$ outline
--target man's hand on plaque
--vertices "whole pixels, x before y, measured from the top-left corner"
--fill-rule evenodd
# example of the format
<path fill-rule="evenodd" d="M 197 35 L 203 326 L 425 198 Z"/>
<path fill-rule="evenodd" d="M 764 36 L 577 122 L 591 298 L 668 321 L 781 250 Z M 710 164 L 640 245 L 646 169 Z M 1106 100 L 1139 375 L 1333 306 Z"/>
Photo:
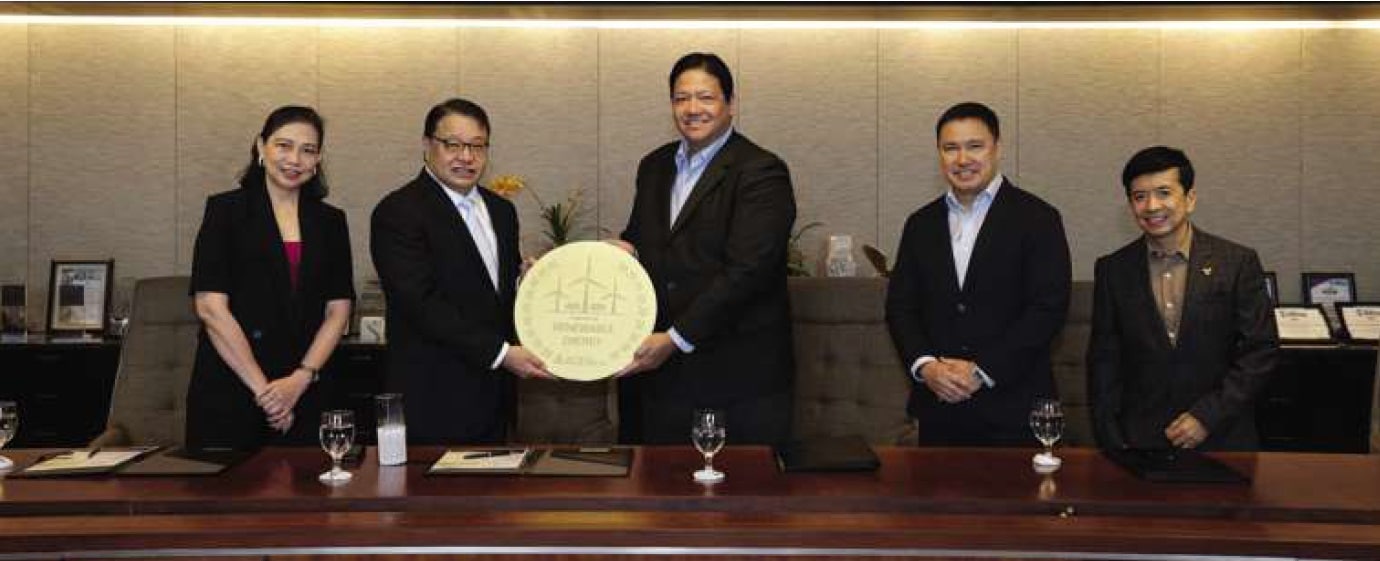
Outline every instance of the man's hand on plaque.
<path fill-rule="evenodd" d="M 678 348 L 667 332 L 654 332 L 646 337 L 634 354 L 632 362 L 617 373 L 616 376 L 621 376 L 654 370 L 662 365 Z"/>
<path fill-rule="evenodd" d="M 520 264 L 519 276 L 516 282 L 520 286 L 527 273 L 535 263 L 537 259 L 531 256 L 525 256 Z"/>
<path fill-rule="evenodd" d="M 603 240 L 604 241 L 621 249 L 636 259 L 638 255 L 636 248 L 630 243 L 624 240 L 615 238 L 611 238 Z"/>
<path fill-rule="evenodd" d="M 543 361 L 534 354 L 523 347 L 514 345 L 510 347 L 502 362 L 502 367 L 520 378 L 554 379 L 554 375 L 549 371 Z"/>

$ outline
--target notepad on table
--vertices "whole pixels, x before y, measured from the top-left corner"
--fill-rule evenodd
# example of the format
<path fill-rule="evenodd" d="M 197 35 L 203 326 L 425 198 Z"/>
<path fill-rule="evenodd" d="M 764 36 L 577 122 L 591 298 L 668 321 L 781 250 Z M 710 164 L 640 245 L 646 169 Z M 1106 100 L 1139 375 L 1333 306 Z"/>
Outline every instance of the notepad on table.
<path fill-rule="evenodd" d="M 34 477 L 45 476 L 106 474 L 158 448 L 154 446 L 136 447 L 80 449 L 43 458 L 16 475 Z"/>
<path fill-rule="evenodd" d="M 517 449 L 489 449 L 449 450 L 429 468 L 428 473 L 433 474 L 489 473 L 519 473 L 530 455 L 532 450 L 525 448 Z"/>

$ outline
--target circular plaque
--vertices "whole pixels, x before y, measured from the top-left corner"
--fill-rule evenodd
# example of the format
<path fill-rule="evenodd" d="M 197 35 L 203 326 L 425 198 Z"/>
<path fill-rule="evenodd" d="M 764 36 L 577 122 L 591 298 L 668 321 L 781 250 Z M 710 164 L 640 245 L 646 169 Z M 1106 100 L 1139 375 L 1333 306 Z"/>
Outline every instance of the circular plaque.
<path fill-rule="evenodd" d="M 620 248 L 605 242 L 587 241 L 567 244 L 551 251 L 538 260 L 526 274 L 518 290 L 515 311 L 516 328 L 521 344 L 541 358 L 552 373 L 564 379 L 590 381 L 608 377 L 631 362 L 634 352 L 653 329 L 656 315 L 656 298 L 653 285 L 639 262 Z"/>

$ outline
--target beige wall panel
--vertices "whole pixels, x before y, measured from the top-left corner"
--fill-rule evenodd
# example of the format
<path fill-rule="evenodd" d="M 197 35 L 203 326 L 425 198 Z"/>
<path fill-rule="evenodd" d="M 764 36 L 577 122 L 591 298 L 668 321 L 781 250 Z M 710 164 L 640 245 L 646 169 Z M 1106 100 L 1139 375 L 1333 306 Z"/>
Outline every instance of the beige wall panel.
<path fill-rule="evenodd" d="M 0 284 L 22 283 L 26 281 L 28 266 L 29 189 L 28 86 L 28 27 L 24 25 L 0 25 L 0 96 L 5 102 L 0 104 Z"/>
<path fill-rule="evenodd" d="M 461 91 L 486 109 L 493 126 L 493 152 L 486 178 L 507 173 L 520 174 L 548 206 L 564 200 L 577 188 L 583 189 L 585 211 L 578 216 L 577 238 L 597 239 L 598 134 L 598 31 L 585 29 L 467 29 L 461 34 L 461 52 L 465 53 L 459 77 Z M 546 248 L 545 227 L 533 197 L 525 192 L 514 199 L 519 209 L 523 251 L 529 255 Z"/>
<path fill-rule="evenodd" d="M 625 227 L 632 203 L 638 163 L 644 155 L 663 144 L 678 138 L 670 113 L 668 75 L 675 62 L 689 52 L 712 52 L 722 57 L 734 72 L 735 82 L 741 79 L 742 70 L 738 62 L 739 31 L 733 30 L 600 30 L 599 35 L 599 191 L 598 224 L 616 236 Z"/>
<path fill-rule="evenodd" d="M 1322 116 L 1305 118 L 1303 125 L 1303 183 L 1306 196 L 1302 198 L 1303 226 L 1301 268 L 1306 271 L 1352 271 L 1356 273 L 1360 299 L 1380 302 L 1380 227 L 1375 215 L 1380 209 L 1380 190 L 1373 187 L 1380 169 L 1380 115 L 1362 116 Z M 1283 292 L 1289 299 L 1299 299 L 1299 289 Z"/>
<path fill-rule="evenodd" d="M 1380 30 L 1335 30 L 1308 30 L 1303 32 L 1303 61 L 1302 114 L 1306 116 L 1321 115 L 1380 115 Z"/>
<path fill-rule="evenodd" d="M 1020 106 L 1019 125 L 1021 144 L 1019 167 L 1020 185 L 1056 206 L 1062 214 L 1073 260 L 1073 278 L 1091 281 L 1096 258 L 1117 249 L 1140 232 L 1130 221 L 1119 179 L 1125 160 L 1137 150 L 1155 143 L 1159 87 L 1159 31 L 1134 30 L 1024 30 L 1020 32 Z"/>
<path fill-rule="evenodd" d="M 992 107 L 1002 120 L 1007 167 L 1013 169 L 1019 152 L 1017 117 L 1017 32 L 1011 31 L 883 30 L 880 35 L 879 104 L 879 248 L 894 261 L 904 223 L 909 215 L 944 192 L 947 186 L 938 170 L 934 131 L 934 123 L 943 111 L 954 104 L 965 101 L 980 101 Z"/>
<path fill-rule="evenodd" d="M 368 251 L 369 217 L 374 206 L 386 193 L 413 179 L 422 167 L 422 129 L 426 111 L 436 103 L 458 94 L 457 68 L 460 64 L 457 29 L 345 28 L 322 28 L 319 33 L 319 109 L 330 122 L 325 155 L 333 189 L 329 201 L 347 211 L 354 255 L 356 285 L 361 285 L 365 279 L 376 278 Z"/>
<path fill-rule="evenodd" d="M 203 216 L 206 196 L 235 187 L 235 180 L 249 158 L 249 148 L 268 114 L 276 107 L 292 104 L 316 106 L 317 69 L 316 28 L 186 27 L 177 31 L 177 180 L 178 186 L 177 271 L 190 274 L 194 242 Z M 334 120 L 327 116 L 327 140 L 334 144 Z"/>
<path fill-rule="evenodd" d="M 1164 114 L 1161 127 L 1163 143 L 1185 149 L 1199 174 L 1194 188 L 1199 191 L 1195 222 L 1206 230 L 1257 249 L 1267 270 L 1278 271 L 1282 294 L 1296 294 L 1300 254 L 1300 175 L 1299 100 L 1301 32 L 1293 30 L 1267 30 L 1263 31 L 1165 31 L 1162 43 L 1164 54 Z"/>
<path fill-rule="evenodd" d="M 878 151 L 878 31 L 870 30 L 744 30 L 741 41 L 740 86 L 741 130 L 756 142 L 782 157 L 790 167 L 797 205 L 797 227 L 818 220 L 825 224 L 807 233 L 800 241 L 808 265 L 821 274 L 828 234 L 851 234 L 855 248 L 877 243 L 878 205 L 877 191 Z M 853 252 L 863 274 L 869 271 L 860 251 Z"/>
<path fill-rule="evenodd" d="M 29 311 L 41 322 L 50 259 L 116 259 L 116 279 L 168 274 L 174 271 L 176 239 L 174 28 L 166 27 L 31 26 L 31 64 L 30 286 L 35 288 Z"/>

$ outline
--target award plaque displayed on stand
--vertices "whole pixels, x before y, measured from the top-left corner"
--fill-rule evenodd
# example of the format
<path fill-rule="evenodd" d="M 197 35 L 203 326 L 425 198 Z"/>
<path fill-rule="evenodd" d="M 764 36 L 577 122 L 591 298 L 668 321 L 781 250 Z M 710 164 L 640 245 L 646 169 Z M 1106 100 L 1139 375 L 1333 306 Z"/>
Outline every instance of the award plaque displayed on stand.
<path fill-rule="evenodd" d="M 542 359 L 552 373 L 563 379 L 589 381 L 607 378 L 630 363 L 635 351 L 654 328 L 657 304 L 653 285 L 639 262 L 620 248 L 605 242 L 586 241 L 567 244 L 553 250 L 538 260 L 526 274 L 518 290 L 515 311 L 515 321 L 520 343 Z"/>

